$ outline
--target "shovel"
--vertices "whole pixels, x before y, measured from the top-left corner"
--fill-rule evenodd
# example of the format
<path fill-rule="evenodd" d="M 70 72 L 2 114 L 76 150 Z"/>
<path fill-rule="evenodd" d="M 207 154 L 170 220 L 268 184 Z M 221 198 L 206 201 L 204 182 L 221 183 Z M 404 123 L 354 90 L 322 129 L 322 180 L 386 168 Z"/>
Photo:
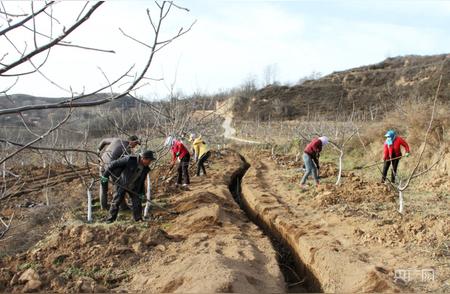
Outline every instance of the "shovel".
<path fill-rule="evenodd" d="M 355 167 L 354 170 L 359 170 L 367 168 L 372 167 L 385 162 L 386 161 L 391 161 L 402 158 L 402 157 L 406 157 L 404 156 L 398 156 L 400 157 L 396 157 L 388 160 L 383 161 L 379 161 L 368 165 L 360 166 Z"/>

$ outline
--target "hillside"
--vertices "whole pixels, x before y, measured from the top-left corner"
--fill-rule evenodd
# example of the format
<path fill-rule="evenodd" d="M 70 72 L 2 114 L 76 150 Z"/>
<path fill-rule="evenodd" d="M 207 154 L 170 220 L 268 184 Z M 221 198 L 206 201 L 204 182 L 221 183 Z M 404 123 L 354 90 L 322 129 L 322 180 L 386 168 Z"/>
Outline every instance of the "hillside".
<path fill-rule="evenodd" d="M 307 81 L 299 85 L 287 86 L 271 85 L 257 91 L 253 97 L 238 97 L 233 110 L 236 118 L 243 117 L 262 120 L 277 119 L 292 119 L 307 116 L 313 116 L 319 114 L 350 114 L 354 108 L 362 118 L 379 119 L 381 114 L 392 108 L 394 104 L 404 99 L 428 99 L 434 95 L 441 72 L 443 76 L 440 94 L 439 98 L 444 101 L 450 100 L 449 94 L 450 88 L 450 54 L 430 56 L 410 56 L 389 58 L 377 64 L 355 68 L 339 72 L 335 72 L 320 79 Z"/>
<path fill-rule="evenodd" d="M 39 97 L 22 94 L 13 94 L 8 96 L 0 95 L 0 109 L 12 108 L 30 105 L 52 104 L 68 100 L 70 98 L 55 98 Z M 77 113 L 80 117 L 85 119 L 96 116 L 94 112 L 104 109 L 113 110 L 117 109 L 121 110 L 136 107 L 138 103 L 136 100 L 127 96 L 122 98 L 94 108 L 88 108 L 80 109 Z M 22 114 L 25 120 L 32 125 L 37 125 L 44 126 L 48 123 L 48 119 L 63 116 L 65 115 L 60 110 L 30 110 L 32 111 L 23 112 Z M 0 122 L 5 126 L 16 126 L 23 127 L 22 123 L 19 117 L 15 115 L 8 115 L 6 116 L 0 116 Z M 80 101 L 85 102 L 99 100 L 109 96 L 110 95 L 101 93 L 87 97 Z"/>

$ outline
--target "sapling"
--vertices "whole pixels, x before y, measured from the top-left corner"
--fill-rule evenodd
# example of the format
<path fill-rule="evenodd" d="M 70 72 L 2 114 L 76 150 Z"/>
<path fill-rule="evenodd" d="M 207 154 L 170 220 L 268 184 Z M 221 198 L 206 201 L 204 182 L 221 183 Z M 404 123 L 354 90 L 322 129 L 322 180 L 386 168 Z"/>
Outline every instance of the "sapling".
<path fill-rule="evenodd" d="M 147 183 L 146 196 L 146 205 L 144 211 L 144 217 L 147 217 L 149 213 L 151 202 L 151 184 L 150 175 L 147 175 L 147 180 L 146 178 Z"/>

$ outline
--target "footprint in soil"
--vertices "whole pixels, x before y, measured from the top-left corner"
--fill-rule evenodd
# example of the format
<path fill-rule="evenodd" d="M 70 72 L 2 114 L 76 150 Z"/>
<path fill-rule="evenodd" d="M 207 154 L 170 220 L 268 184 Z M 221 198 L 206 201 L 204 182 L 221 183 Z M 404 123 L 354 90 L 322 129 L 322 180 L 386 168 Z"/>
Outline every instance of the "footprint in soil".
<path fill-rule="evenodd" d="M 177 261 L 177 257 L 174 255 L 169 255 L 171 256 L 167 256 L 165 259 L 164 264 L 166 264 L 166 265 L 171 263 L 175 261 L 176 259 Z"/>
<path fill-rule="evenodd" d="M 177 290 L 184 282 L 184 278 L 178 278 L 174 280 L 165 285 L 165 286 L 161 291 L 161 293 L 171 293 Z"/>
<path fill-rule="evenodd" d="M 262 282 L 259 280 L 253 277 L 251 277 L 246 275 L 245 277 L 250 284 L 253 285 L 260 285 Z"/>

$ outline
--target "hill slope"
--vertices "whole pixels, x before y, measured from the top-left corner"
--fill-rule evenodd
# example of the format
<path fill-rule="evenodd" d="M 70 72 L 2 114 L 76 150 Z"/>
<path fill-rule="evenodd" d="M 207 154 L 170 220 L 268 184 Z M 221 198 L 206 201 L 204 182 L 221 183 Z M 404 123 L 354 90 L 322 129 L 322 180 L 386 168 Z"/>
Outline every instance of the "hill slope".
<path fill-rule="evenodd" d="M 335 72 L 320 79 L 307 81 L 300 85 L 290 86 L 283 86 L 271 85 L 260 90 L 252 97 L 238 97 L 233 110 L 236 118 L 243 117 L 262 120 L 275 119 L 292 119 L 310 115 L 335 113 L 346 114 L 352 113 L 353 108 L 362 116 L 374 118 L 391 109 L 394 104 L 404 99 L 428 99 L 434 95 L 441 73 L 443 77 L 439 99 L 449 102 L 450 82 L 450 54 L 430 56 L 410 56 L 389 58 L 380 63 L 339 72 Z"/>

